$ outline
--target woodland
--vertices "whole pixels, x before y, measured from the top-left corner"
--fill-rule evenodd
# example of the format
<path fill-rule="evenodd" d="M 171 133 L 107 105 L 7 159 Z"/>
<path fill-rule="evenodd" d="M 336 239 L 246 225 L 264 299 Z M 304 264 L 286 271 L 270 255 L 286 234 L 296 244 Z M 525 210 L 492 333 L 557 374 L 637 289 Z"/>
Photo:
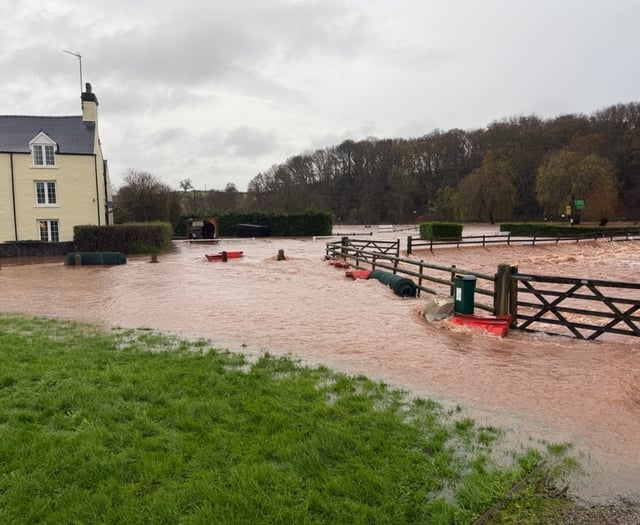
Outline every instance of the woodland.
<path fill-rule="evenodd" d="M 249 183 L 246 192 L 240 192 L 232 182 L 222 191 L 202 191 L 194 189 L 188 179 L 180 182 L 181 191 L 173 191 L 149 173 L 129 172 L 115 200 L 117 221 L 169 220 L 174 224 L 185 216 L 204 216 L 227 211 L 252 211 L 297 214 L 312 210 L 331 213 L 334 223 L 356 224 L 415 223 L 426 221 L 467 221 L 496 222 L 508 220 L 587 221 L 640 221 L 640 102 L 613 105 L 589 115 L 569 114 L 546 119 L 533 115 L 512 117 L 490 123 L 487 127 L 473 130 L 436 130 L 417 138 L 368 138 L 360 141 L 346 140 L 338 145 L 296 155 L 257 174 Z"/>

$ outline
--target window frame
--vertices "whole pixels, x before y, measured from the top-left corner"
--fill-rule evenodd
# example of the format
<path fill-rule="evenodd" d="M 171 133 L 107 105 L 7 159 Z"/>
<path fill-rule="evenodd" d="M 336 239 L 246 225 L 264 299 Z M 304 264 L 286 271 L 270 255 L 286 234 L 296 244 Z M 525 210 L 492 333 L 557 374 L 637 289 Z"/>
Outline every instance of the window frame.
<path fill-rule="evenodd" d="M 60 242 L 60 228 L 59 219 L 37 219 L 36 224 L 40 241 L 43 242 Z"/>
<path fill-rule="evenodd" d="M 34 180 L 35 207 L 59 207 L 58 201 L 57 181 L 53 180 Z M 39 202 L 40 194 L 38 190 L 39 185 L 43 185 L 41 194 L 44 196 L 44 202 Z M 53 188 L 53 202 L 51 202 L 51 188 Z"/>
<path fill-rule="evenodd" d="M 32 167 L 39 169 L 48 169 L 57 168 L 57 144 L 48 136 L 43 132 L 41 132 L 29 142 L 31 153 Z"/>

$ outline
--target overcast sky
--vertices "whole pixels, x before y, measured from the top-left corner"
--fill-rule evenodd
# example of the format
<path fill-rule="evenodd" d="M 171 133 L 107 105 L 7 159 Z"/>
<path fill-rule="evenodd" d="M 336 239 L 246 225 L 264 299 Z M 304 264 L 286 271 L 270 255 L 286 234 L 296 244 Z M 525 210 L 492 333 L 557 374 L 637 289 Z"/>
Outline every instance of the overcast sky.
<path fill-rule="evenodd" d="M 222 189 L 231 181 L 243 192 L 253 176 L 295 155 L 338 144 L 346 139 L 419 137 L 438 129 L 477 129 L 507 117 L 535 114 L 544 119 L 567 113 L 589 114 L 614 104 L 638 101 L 640 85 L 640 0 L 112 0 L 104 2 L 68 0 L 0 0 L 2 27 L 0 34 L 0 115 L 80 115 L 80 79 L 78 59 L 62 50 L 81 53 L 83 82 L 90 82 L 99 100 L 99 123 L 104 155 L 109 161 L 112 183 L 118 188 L 127 169 L 150 172 L 175 190 L 188 177 L 197 189 Z"/>

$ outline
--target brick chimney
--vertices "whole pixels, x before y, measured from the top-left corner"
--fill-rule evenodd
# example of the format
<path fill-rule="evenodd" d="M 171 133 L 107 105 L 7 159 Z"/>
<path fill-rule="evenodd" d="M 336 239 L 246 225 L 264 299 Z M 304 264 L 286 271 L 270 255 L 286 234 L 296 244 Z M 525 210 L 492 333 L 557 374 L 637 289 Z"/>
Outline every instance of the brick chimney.
<path fill-rule="evenodd" d="M 82 109 L 82 113 L 83 121 L 88 121 L 97 122 L 97 114 L 98 100 L 96 96 L 92 91 L 92 87 L 90 83 L 85 83 L 85 92 L 81 93 Z"/>

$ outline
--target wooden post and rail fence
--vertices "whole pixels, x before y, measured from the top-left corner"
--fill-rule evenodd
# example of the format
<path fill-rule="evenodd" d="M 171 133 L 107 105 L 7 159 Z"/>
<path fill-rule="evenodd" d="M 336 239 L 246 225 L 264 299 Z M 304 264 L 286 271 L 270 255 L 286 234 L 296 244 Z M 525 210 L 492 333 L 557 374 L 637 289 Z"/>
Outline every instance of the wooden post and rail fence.
<path fill-rule="evenodd" d="M 625 241 L 638 240 L 638 234 L 627 230 L 612 230 L 586 234 L 578 234 L 570 236 L 564 235 L 535 235 L 530 237 L 518 235 L 513 235 L 509 232 L 502 232 L 490 235 L 474 235 L 461 237 L 453 239 L 429 239 L 425 240 L 411 235 L 407 236 L 407 254 L 412 254 L 414 249 L 427 248 L 432 252 L 435 247 L 448 247 L 465 245 L 486 247 L 491 244 L 505 244 L 509 246 L 513 244 L 534 246 L 543 243 L 550 243 L 590 241 L 594 240 Z"/>
<path fill-rule="evenodd" d="M 614 334 L 618 336 L 640 336 L 640 282 L 630 282 L 520 274 L 517 267 L 501 263 L 492 275 L 458 267 L 454 265 L 447 266 L 434 264 L 412 258 L 400 256 L 400 241 L 361 240 L 344 237 L 339 241 L 326 243 L 326 259 L 341 259 L 358 269 L 381 269 L 409 277 L 416 283 L 418 297 L 423 293 L 453 295 L 455 276 L 459 274 L 472 275 L 477 279 L 474 298 L 474 307 L 497 316 L 509 313 L 513 316 L 512 328 L 572 336 L 583 339 L 595 339 L 605 334 Z"/>

